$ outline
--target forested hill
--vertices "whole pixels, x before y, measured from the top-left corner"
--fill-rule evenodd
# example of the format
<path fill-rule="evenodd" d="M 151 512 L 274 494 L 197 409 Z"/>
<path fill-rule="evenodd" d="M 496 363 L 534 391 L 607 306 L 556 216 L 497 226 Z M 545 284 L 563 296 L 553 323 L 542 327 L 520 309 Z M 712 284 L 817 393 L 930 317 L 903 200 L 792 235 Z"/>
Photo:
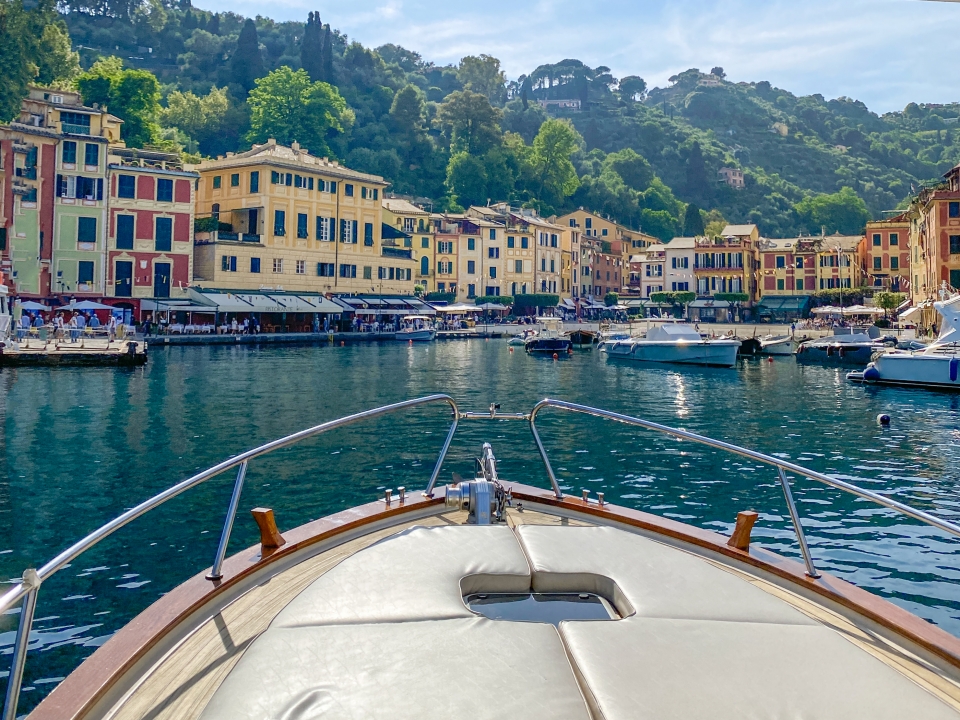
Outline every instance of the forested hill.
<path fill-rule="evenodd" d="M 395 192 L 431 200 L 437 210 L 503 200 L 537 207 L 546 215 L 582 205 L 667 240 L 675 234 L 717 230 L 723 222 L 755 222 L 767 236 L 860 231 L 865 221 L 900 206 L 920 184 L 932 182 L 960 160 L 960 105 L 909 105 L 904 111 L 878 116 L 856 100 L 798 97 L 767 82 L 728 83 L 721 68 L 680 72 L 666 88 L 648 89 L 641 77 L 614 78 L 607 67 L 590 68 L 575 59 L 541 66 L 509 82 L 492 56 L 466 57 L 457 66 L 439 66 L 395 44 L 369 49 L 334 30 L 313 12 L 305 24 L 212 13 L 167 0 L 67 0 L 68 13 L 56 16 L 50 0 L 27 12 L 19 0 L 0 0 L 0 12 L 36 33 L 16 34 L 17 22 L 0 22 L 0 45 L 18 48 L 19 56 L 4 59 L 4 78 L 20 78 L 0 91 L 0 114 L 11 118 L 27 81 L 77 85 L 88 102 L 100 102 L 125 119 L 124 134 L 130 145 L 161 145 L 196 155 L 215 156 L 272 137 L 286 143 L 296 140 L 316 154 L 334 156 L 353 168 L 384 175 Z M 716 180 L 720 167 L 741 168 L 745 174 L 745 188 L 737 190 Z M 546 100 L 573 100 L 575 106 L 541 105 Z"/>

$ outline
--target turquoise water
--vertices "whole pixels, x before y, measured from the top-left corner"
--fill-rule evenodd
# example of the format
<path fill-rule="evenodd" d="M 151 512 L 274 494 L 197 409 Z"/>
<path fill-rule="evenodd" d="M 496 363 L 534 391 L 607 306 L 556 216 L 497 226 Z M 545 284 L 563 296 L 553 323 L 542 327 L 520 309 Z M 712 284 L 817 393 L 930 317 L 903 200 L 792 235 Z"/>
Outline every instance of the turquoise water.
<path fill-rule="evenodd" d="M 205 347 L 156 349 L 143 369 L 7 369 L 0 371 L 3 471 L 0 475 L 0 578 L 16 578 L 115 515 L 179 480 L 247 448 L 344 414 L 434 392 L 449 392 L 464 410 L 483 410 L 496 401 L 507 411 L 525 411 L 547 396 L 599 406 L 691 430 L 787 458 L 893 496 L 956 521 L 960 515 L 960 396 L 847 384 L 843 370 L 797 366 L 792 358 L 742 361 L 736 369 L 681 369 L 611 360 L 593 351 L 556 361 L 510 352 L 505 342 L 471 340 L 420 345 L 377 344 L 296 348 Z M 20 710 L 29 710 L 65 675 L 143 608 L 212 561 L 233 479 L 231 474 L 193 490 L 114 535 L 42 586 Z M 541 414 L 540 430 L 565 489 L 601 491 L 612 501 L 728 534 L 738 511 L 753 508 L 762 514 L 753 536 L 771 550 L 795 557 L 799 554 L 775 472 L 731 455 L 600 420 L 547 410 Z M 232 552 L 257 542 L 250 507 L 273 507 L 282 530 L 374 498 L 383 487 L 424 487 L 450 419 L 439 405 L 343 429 L 252 463 L 231 544 Z M 794 489 L 817 564 L 960 635 L 960 542 L 878 507 L 808 481 L 798 481 Z M 448 483 L 452 472 L 468 475 L 484 441 L 492 442 L 503 478 L 544 486 L 547 480 L 525 424 L 515 422 L 462 423 L 440 479 Z M 0 617 L 1 675 L 6 677 L 18 610 Z M 881 411 L 893 416 L 886 430 L 874 420 Z"/>

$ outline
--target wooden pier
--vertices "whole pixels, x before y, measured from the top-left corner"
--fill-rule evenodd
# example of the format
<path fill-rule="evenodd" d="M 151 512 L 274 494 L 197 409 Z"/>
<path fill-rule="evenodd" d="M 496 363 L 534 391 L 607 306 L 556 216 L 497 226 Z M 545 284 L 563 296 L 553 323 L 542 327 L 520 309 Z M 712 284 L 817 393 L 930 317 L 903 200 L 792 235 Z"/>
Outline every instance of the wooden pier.
<path fill-rule="evenodd" d="M 145 342 L 131 339 L 117 340 L 82 338 L 70 343 L 70 339 L 43 340 L 26 338 L 17 345 L 0 346 L 0 367 L 59 366 L 119 366 L 130 367 L 144 365 L 147 361 L 147 346 Z"/>

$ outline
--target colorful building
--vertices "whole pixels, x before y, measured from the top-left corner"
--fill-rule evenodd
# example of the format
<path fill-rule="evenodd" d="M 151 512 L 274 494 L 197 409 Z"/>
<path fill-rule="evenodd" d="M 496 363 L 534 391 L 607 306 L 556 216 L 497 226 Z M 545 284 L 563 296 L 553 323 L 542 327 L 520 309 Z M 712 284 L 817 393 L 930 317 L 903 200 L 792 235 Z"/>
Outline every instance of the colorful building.
<path fill-rule="evenodd" d="M 755 274 L 757 263 L 755 250 L 760 236 L 756 225 L 727 225 L 719 238 L 696 238 L 695 243 L 694 274 L 697 282 L 696 291 L 701 298 L 708 298 L 718 294 L 746 294 L 748 298 L 745 305 L 752 305 L 756 300 L 757 294 Z"/>
<path fill-rule="evenodd" d="M 904 213 L 886 220 L 869 222 L 866 227 L 865 268 L 867 283 L 875 288 L 897 292 L 906 292 L 911 284 L 909 236 L 910 232 L 910 222 L 908 214 Z"/>
<path fill-rule="evenodd" d="M 415 276 L 416 284 L 423 286 L 425 292 L 432 292 L 436 290 L 436 276 L 435 272 L 436 250 L 434 234 L 434 224 L 431 218 L 431 213 L 405 199 L 393 197 L 385 197 L 382 202 L 382 223 L 397 232 L 388 233 L 384 227 L 383 236 L 384 246 L 400 247 L 410 249 L 415 263 Z M 399 233 L 399 237 L 388 239 L 387 234 L 393 235 Z M 390 239 L 399 241 L 388 246 Z"/>
<path fill-rule="evenodd" d="M 843 236 L 837 235 L 818 237 L 816 266 L 817 274 L 817 290 L 850 289 L 863 286 L 865 277 L 864 268 L 866 243 L 864 236 Z"/>
<path fill-rule="evenodd" d="M 649 298 L 651 294 L 665 291 L 666 261 L 666 246 L 662 244 L 655 244 L 646 248 L 645 252 L 640 255 L 639 269 L 640 289 L 642 298 Z"/>
<path fill-rule="evenodd" d="M 443 215 L 434 215 L 433 220 L 434 234 L 436 246 L 435 279 L 436 292 L 458 295 L 460 291 L 460 260 L 459 255 L 461 246 L 460 239 L 464 233 L 466 220 L 463 216 Z M 466 248 L 468 244 L 465 236 L 462 247 Z M 474 243 L 478 237 L 473 234 Z"/>
<path fill-rule="evenodd" d="M 416 269 L 412 249 L 382 244 L 382 193 L 387 183 L 380 177 L 351 170 L 330 159 L 314 157 L 294 142 L 291 147 L 280 146 L 272 139 L 245 152 L 203 162 L 193 168 L 200 173 L 195 211 L 198 221 L 194 252 L 194 283 L 207 288 L 292 290 L 340 294 L 376 293 L 413 294 Z"/>
<path fill-rule="evenodd" d="M 696 281 L 694 273 L 695 259 L 696 238 L 690 237 L 676 237 L 665 245 L 665 276 L 664 289 L 672 292 L 695 291 Z"/>
<path fill-rule="evenodd" d="M 911 205 L 908 213 L 910 221 L 909 249 L 912 280 L 910 287 L 911 298 L 915 306 L 940 299 L 942 289 L 960 289 L 960 164 L 945 174 L 946 182 L 941 186 L 923 190 Z"/>
<path fill-rule="evenodd" d="M 758 250 L 760 262 L 758 285 L 761 299 L 769 296 L 788 297 L 812 295 L 818 289 L 818 265 L 817 256 L 821 243 L 821 238 L 799 237 L 801 238 L 777 239 L 761 238 L 758 243 Z"/>
<path fill-rule="evenodd" d="M 185 298 L 193 277 L 193 237 L 195 189 L 198 173 L 183 171 L 178 154 L 113 147 L 109 155 L 109 188 L 107 238 L 107 280 L 105 296 L 131 299 L 126 303 L 131 309 L 138 310 L 139 299 Z"/>

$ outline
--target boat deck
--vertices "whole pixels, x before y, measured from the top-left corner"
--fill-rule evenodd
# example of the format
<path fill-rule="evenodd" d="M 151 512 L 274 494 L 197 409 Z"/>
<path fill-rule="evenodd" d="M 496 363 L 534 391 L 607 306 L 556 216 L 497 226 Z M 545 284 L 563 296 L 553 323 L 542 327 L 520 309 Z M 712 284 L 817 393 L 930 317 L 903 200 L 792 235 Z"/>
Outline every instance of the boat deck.
<path fill-rule="evenodd" d="M 87 716 L 124 720 L 345 717 L 354 718 L 690 718 L 797 717 L 823 719 L 960 718 L 960 684 L 930 659 L 825 602 L 798 593 L 774 577 L 616 523 L 551 513 L 545 506 L 508 508 L 505 525 L 465 526 L 466 514 L 435 505 L 432 511 L 315 551 L 265 578 L 207 617 L 163 656 L 136 670 L 140 679 L 121 696 L 96 707 Z M 478 617 L 462 601 L 469 593 L 590 592 L 607 599 L 621 617 L 611 621 L 513 622 Z"/>

